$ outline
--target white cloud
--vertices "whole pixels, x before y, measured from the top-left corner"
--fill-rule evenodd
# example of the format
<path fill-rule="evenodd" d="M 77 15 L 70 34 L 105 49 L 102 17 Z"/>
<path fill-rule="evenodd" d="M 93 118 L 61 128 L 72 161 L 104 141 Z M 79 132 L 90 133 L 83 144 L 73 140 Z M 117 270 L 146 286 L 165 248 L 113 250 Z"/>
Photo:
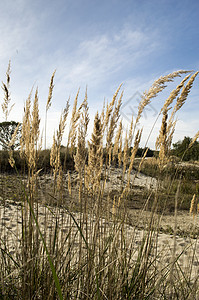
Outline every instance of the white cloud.
<path fill-rule="evenodd" d="M 141 69 L 146 67 L 147 63 L 155 57 L 163 48 L 168 49 L 168 45 L 164 45 L 169 37 L 161 36 L 159 28 L 149 27 L 144 29 L 129 22 L 121 25 L 120 30 L 116 32 L 114 28 L 103 30 L 96 26 L 90 37 L 87 31 L 81 36 L 75 34 L 73 39 L 70 30 L 79 33 L 73 28 L 81 24 L 76 24 L 71 28 L 57 19 L 57 24 L 53 23 L 54 29 L 50 21 L 57 3 L 52 5 L 51 0 L 48 8 L 38 10 L 40 1 L 33 2 L 25 0 L 7 0 L 0 12 L 0 30 L 1 34 L 0 55 L 0 79 L 4 80 L 8 61 L 11 57 L 12 74 L 11 85 L 13 100 L 17 104 L 13 110 L 13 118 L 20 119 L 23 112 L 23 104 L 28 95 L 33 84 L 38 85 L 41 110 L 43 113 L 48 94 L 48 88 L 52 72 L 56 67 L 55 84 L 51 114 L 49 112 L 50 136 L 57 127 L 59 112 L 64 106 L 66 100 L 70 94 L 73 102 L 77 89 L 81 87 L 80 103 L 84 95 L 85 88 L 88 84 L 88 99 L 91 110 L 92 119 L 97 109 L 101 110 L 104 97 L 110 100 L 119 84 L 124 81 L 124 101 L 128 100 L 136 91 L 142 92 L 150 87 L 154 80 L 165 71 L 164 61 L 159 69 L 156 65 L 157 72 L 149 69 L 146 73 Z M 190 132 L 197 127 L 197 121 L 188 124 L 187 126 L 185 121 L 179 128 L 185 130 L 190 126 Z M 144 125 L 146 130 L 154 120 L 148 117 Z M 158 98 L 152 102 L 159 107 L 162 102 Z M 188 119 L 186 114 L 181 116 L 183 120 Z M 198 107 L 198 103 L 195 99 L 194 109 Z M 176 128 L 176 134 L 180 137 L 179 133 Z M 193 119 L 198 120 L 195 114 Z M 152 135 L 151 140 L 156 139 Z"/>
<path fill-rule="evenodd" d="M 72 68 L 69 77 L 71 80 L 75 77 L 76 80 L 83 78 L 92 82 L 103 80 L 109 76 L 124 70 L 125 67 L 128 66 L 135 67 L 139 60 L 139 59 L 144 58 L 144 55 L 147 55 L 156 48 L 157 51 L 157 42 L 151 42 L 151 37 L 140 31 L 126 30 L 123 29 L 118 33 L 112 36 L 107 34 L 99 35 L 93 39 L 84 41 L 85 42 L 80 43 L 78 48 L 75 54 L 74 60 L 76 63 Z"/>

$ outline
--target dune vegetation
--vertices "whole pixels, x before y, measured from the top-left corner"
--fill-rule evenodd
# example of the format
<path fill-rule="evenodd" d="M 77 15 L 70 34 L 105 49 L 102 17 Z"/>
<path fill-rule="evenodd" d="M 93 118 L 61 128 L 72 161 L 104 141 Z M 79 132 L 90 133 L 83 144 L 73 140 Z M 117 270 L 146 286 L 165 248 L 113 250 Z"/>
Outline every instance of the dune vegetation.
<path fill-rule="evenodd" d="M 89 122 L 89 108 L 86 91 L 83 101 L 79 101 L 79 90 L 73 103 L 71 120 L 68 120 L 70 102 L 68 100 L 60 116 L 59 126 L 54 135 L 51 149 L 46 149 L 46 133 L 48 129 L 48 112 L 53 101 L 54 73 L 51 78 L 46 108 L 44 138 L 41 140 L 40 116 L 38 98 L 38 88 L 30 93 L 25 104 L 22 124 L 16 127 L 7 149 L 1 152 L 0 199 L 1 222 L 0 227 L 0 299 L 199 299 L 197 244 L 198 232 L 197 222 L 197 205 L 199 193 L 198 163 L 192 164 L 189 179 L 181 164 L 183 157 L 175 158 L 171 155 L 172 141 L 175 130 L 177 112 L 183 107 L 198 73 L 180 70 L 159 78 L 153 84 L 143 95 L 139 104 L 137 118 L 133 118 L 128 130 L 124 129 L 120 115 L 123 95 L 121 84 L 109 103 L 104 105 L 101 112 L 97 111 L 94 120 L 91 138 L 87 138 Z M 156 143 L 157 152 L 155 157 L 146 159 L 147 147 L 140 158 L 136 158 L 142 136 L 142 130 L 137 126 L 145 107 L 177 77 L 182 77 L 180 84 L 170 93 L 159 113 L 162 121 Z M 10 81 L 10 64 L 3 84 L 4 96 L 2 107 L 6 121 L 11 107 L 9 87 Z M 194 215 L 193 226 L 185 230 L 178 226 L 178 215 L 184 211 L 190 219 Z M 147 188 L 136 183 L 140 173 L 154 178 L 153 184 Z M 172 215 L 174 222 L 173 228 L 170 223 L 165 226 L 161 225 L 165 214 Z M 13 149 L 19 127 L 21 126 L 20 146 L 18 150 Z M 65 127 L 70 126 L 66 148 L 62 146 Z M 191 149 L 199 136 L 198 131 L 186 148 Z M 13 172 L 6 172 L 5 165 L 9 162 Z"/>

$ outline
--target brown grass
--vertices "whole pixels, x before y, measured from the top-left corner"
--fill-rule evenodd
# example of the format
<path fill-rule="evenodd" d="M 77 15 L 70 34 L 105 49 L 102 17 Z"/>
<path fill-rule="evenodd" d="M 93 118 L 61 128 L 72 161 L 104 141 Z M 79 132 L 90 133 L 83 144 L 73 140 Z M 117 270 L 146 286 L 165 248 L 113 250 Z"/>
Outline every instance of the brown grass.
<path fill-rule="evenodd" d="M 142 208 L 137 219 L 131 219 L 128 208 L 129 201 L 135 201 L 135 177 L 145 166 L 145 152 L 138 165 L 137 173 L 133 173 L 136 155 L 142 135 L 142 130 L 137 130 L 136 126 L 145 108 L 157 94 L 161 92 L 175 78 L 187 73 L 187 71 L 178 71 L 159 78 L 143 96 L 140 103 L 136 120 L 132 120 L 130 127 L 125 133 L 125 140 L 122 144 L 123 129 L 120 114 L 123 93 L 120 85 L 109 104 L 95 115 L 91 140 L 86 139 L 89 121 L 87 91 L 81 105 L 77 107 L 79 90 L 74 102 L 70 124 L 67 147 L 63 151 L 69 151 L 74 160 L 75 172 L 66 174 L 61 161 L 61 146 L 69 110 L 69 100 L 61 114 L 58 129 L 54 135 L 50 154 L 51 178 L 44 174 L 45 180 L 41 181 L 40 170 L 38 166 L 40 152 L 40 122 L 38 102 L 38 89 L 36 89 L 31 111 L 31 92 L 25 105 L 22 130 L 20 155 L 26 160 L 28 174 L 22 176 L 17 173 L 19 193 L 16 194 L 15 209 L 6 197 L 5 186 L 2 185 L 1 211 L 2 215 L 1 229 L 0 288 L 0 298 L 5 299 L 197 299 L 199 293 L 198 286 L 198 276 L 195 272 L 194 264 L 198 262 L 196 244 L 191 240 L 185 247 L 192 247 L 191 256 L 187 260 L 191 267 L 187 270 L 181 263 L 181 258 L 189 248 L 185 248 L 177 255 L 177 214 L 180 197 L 181 182 L 176 176 L 176 171 L 169 178 L 163 175 L 169 161 L 169 152 L 175 126 L 174 114 L 181 108 L 186 100 L 198 72 L 184 78 L 163 105 L 161 111 L 163 117 L 156 147 L 160 148 L 158 162 L 155 158 L 149 167 L 157 169 L 157 187 L 141 194 Z M 167 204 L 164 196 L 164 206 L 161 202 L 164 195 L 173 201 L 176 221 L 173 233 L 173 241 L 170 251 L 160 248 L 161 215 L 157 213 L 161 205 L 166 208 Z M 115 193 L 108 184 L 116 157 L 120 166 L 120 187 Z M 46 111 L 46 125 L 47 123 L 47 112 L 51 105 L 55 71 L 51 78 Z M 10 216 L 7 206 L 15 211 L 16 220 L 8 224 Z M 169 108 L 182 89 L 178 98 L 168 121 Z M 139 223 L 147 211 L 148 215 L 141 229 Z M 191 213 L 195 205 L 197 189 L 191 203 Z M 12 155 L 9 162 L 14 166 L 14 160 Z M 17 230 L 13 229 L 17 219 Z M 198 133 L 192 141 L 198 138 Z"/>

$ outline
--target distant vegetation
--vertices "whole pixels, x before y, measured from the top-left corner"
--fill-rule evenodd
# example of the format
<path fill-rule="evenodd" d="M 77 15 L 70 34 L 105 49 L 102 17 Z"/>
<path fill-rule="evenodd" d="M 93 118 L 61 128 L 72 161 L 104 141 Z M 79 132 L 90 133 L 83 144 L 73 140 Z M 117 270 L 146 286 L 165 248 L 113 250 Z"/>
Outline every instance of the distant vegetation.
<path fill-rule="evenodd" d="M 186 137 L 186 135 L 183 140 L 184 141 L 178 141 L 178 142 L 173 144 L 173 150 L 170 152 L 174 155 L 180 158 L 184 161 L 191 161 L 189 160 L 198 161 L 199 159 L 199 142 L 197 141 L 196 140 L 190 148 L 189 146 L 190 144 L 192 139 L 190 137 Z"/>
<path fill-rule="evenodd" d="M 179 141 L 173 145 L 173 149 L 170 151 L 170 155 L 173 161 L 175 155 L 176 157 L 183 161 L 199 161 L 199 142 L 195 141 L 193 145 L 189 148 L 192 139 L 189 137 L 184 137 L 183 141 Z M 74 157 L 76 153 L 76 146 L 72 149 L 62 146 L 60 148 L 60 162 L 62 166 L 64 172 L 75 169 Z M 45 150 L 40 150 L 38 160 L 38 167 L 42 173 L 48 173 L 51 171 L 50 158 L 50 148 Z M 15 172 L 11 166 L 9 162 L 9 154 L 8 150 L 0 150 L 0 172 L 6 172 L 11 173 Z M 24 158 L 20 156 L 20 151 L 18 150 L 13 153 L 17 169 L 22 171 L 26 173 L 28 169 L 26 162 Z M 147 147 L 143 148 L 139 147 L 137 150 L 136 157 L 141 158 L 146 151 L 146 157 L 158 157 L 159 151 L 148 148 Z M 13 131 L 13 128 L 11 133 L 6 133 L 7 138 L 6 143 L 10 141 Z M 0 122 L 0 135 L 3 139 L 4 134 L 1 132 L 4 128 L 1 124 L 5 124 Z M 103 159 L 105 163 L 107 153 L 106 152 L 106 147 L 103 150 Z M 118 166 L 118 158 L 117 158 L 111 162 L 114 166 Z M 19 148 L 19 141 L 18 139 L 14 146 Z M 131 147 L 128 151 L 129 157 L 133 148 Z M 15 127 L 19 123 L 13 122 Z M 88 147 L 86 150 L 88 156 Z M 5 146 L 5 149 L 9 149 L 9 148 Z M 11 122 L 4 122 L 9 123 L 9 127 Z M 6 130 L 7 132 L 7 125 Z"/>

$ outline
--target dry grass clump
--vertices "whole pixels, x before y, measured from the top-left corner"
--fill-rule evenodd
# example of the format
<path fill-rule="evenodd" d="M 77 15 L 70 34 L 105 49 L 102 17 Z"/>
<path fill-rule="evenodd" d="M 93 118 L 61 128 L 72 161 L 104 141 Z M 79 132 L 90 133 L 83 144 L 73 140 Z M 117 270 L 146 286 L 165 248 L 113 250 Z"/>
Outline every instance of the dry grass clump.
<path fill-rule="evenodd" d="M 38 102 L 38 88 L 35 92 L 32 111 L 31 104 L 32 90 L 26 102 L 23 119 L 20 154 L 26 161 L 29 173 L 23 178 L 19 177 L 21 192 L 15 210 L 17 225 L 11 224 L 9 228 L 6 224 L 7 205 L 13 209 L 8 199 L 4 199 L 4 204 L 1 208 L 2 216 L 1 228 L 0 289 L 0 298 L 5 299 L 176 299 L 193 299 L 198 297 L 198 275 L 194 277 L 192 270 L 187 273 L 181 266 L 179 260 L 182 253 L 176 256 L 175 249 L 171 251 L 170 261 L 166 263 L 167 253 L 159 250 L 159 240 L 160 218 L 156 216 L 161 191 L 158 184 L 154 194 L 154 201 L 149 215 L 141 232 L 138 221 L 130 219 L 126 205 L 129 193 L 133 193 L 134 179 L 133 169 L 136 155 L 142 136 L 142 130 L 137 130 L 137 124 L 145 108 L 158 93 L 177 77 L 187 73 L 187 71 L 178 71 L 159 78 L 143 96 L 140 103 L 136 120 L 132 119 L 129 129 L 125 131 L 125 138 L 123 143 L 123 125 L 120 119 L 120 111 L 123 95 L 120 84 L 110 103 L 95 115 L 92 134 L 90 140 L 86 139 L 89 121 L 87 90 L 83 101 L 78 108 L 79 89 L 73 105 L 66 151 L 74 158 L 75 172 L 66 174 L 61 159 L 61 147 L 69 110 L 69 99 L 60 117 L 58 130 L 54 133 L 50 156 L 51 173 L 53 178 L 53 186 L 48 185 L 43 181 L 43 202 L 38 191 L 40 171 L 38 162 L 41 151 L 40 134 L 40 122 Z M 170 148 L 175 126 L 174 116 L 184 103 L 198 72 L 185 77 L 165 102 L 162 111 L 163 117 L 159 135 L 157 139 L 157 146 L 160 150 L 158 160 L 154 158 L 150 159 L 151 168 L 157 167 L 158 173 L 162 175 L 163 166 L 168 163 Z M 119 192 L 111 198 L 111 187 L 107 188 L 111 169 L 117 161 L 121 171 L 121 182 Z M 55 71 L 51 78 L 48 100 L 46 106 L 45 139 L 45 149 L 46 143 L 47 113 L 51 105 Z M 180 185 L 178 182 L 176 193 L 172 195 L 175 205 L 176 215 L 179 199 Z M 145 165 L 146 149 L 138 167 L 138 173 Z M 178 97 L 168 122 L 169 108 L 181 91 Z M 194 210 L 196 195 L 194 195 L 190 212 Z M 47 199 L 53 200 L 54 206 L 47 205 Z M 145 209 L 152 193 L 144 201 Z M 10 163 L 14 165 L 14 157 L 11 152 Z M 140 218 L 143 218 L 144 210 L 140 210 Z M 197 253 L 193 252 L 192 263 Z M 14 133 L 10 146 L 16 137 Z M 192 142 L 198 138 L 197 133 Z M 174 234 L 174 244 L 176 241 L 176 234 Z"/>
<path fill-rule="evenodd" d="M 121 160 L 120 156 L 121 158 L 122 142 L 122 121 L 120 121 L 117 133 L 116 134 L 114 143 L 113 152 L 113 160 L 116 160 L 117 157 L 119 164 L 119 167 L 121 164 Z"/>
<path fill-rule="evenodd" d="M 11 67 L 11 63 L 9 60 L 8 68 L 6 74 L 6 83 L 2 82 L 2 88 L 4 92 L 4 96 L 3 103 L 1 105 L 3 113 L 4 113 L 5 119 L 7 121 L 9 115 L 14 105 L 13 103 L 9 109 L 9 105 L 11 100 L 10 90 L 9 92 L 10 86 L 10 81 Z"/>
<path fill-rule="evenodd" d="M 74 155 L 75 168 L 78 173 L 79 185 L 79 200 L 81 203 L 82 191 L 82 185 L 86 183 L 85 175 L 86 177 L 85 170 L 86 160 L 87 158 L 86 141 L 87 132 L 89 120 L 88 108 L 87 95 L 87 91 L 86 91 L 84 100 L 79 109 L 80 118 L 79 122 L 78 133 L 77 150 L 75 156 Z M 74 143 L 75 139 L 73 137 L 71 140 L 71 147 L 74 147 Z M 76 136 L 75 132 L 74 133 Z"/>
<path fill-rule="evenodd" d="M 54 85 L 54 78 L 56 70 L 55 70 L 52 75 L 49 88 L 49 92 L 47 101 L 46 106 L 45 121 L 45 150 L 46 148 L 46 138 L 47 122 L 47 114 L 49 109 L 50 109 L 52 102 L 52 97 Z"/>
<path fill-rule="evenodd" d="M 159 154 L 159 162 L 161 167 L 162 167 L 167 164 L 167 160 L 169 156 L 169 152 L 171 148 L 173 136 L 175 130 L 176 120 L 174 120 L 175 115 L 179 109 L 181 109 L 185 102 L 187 98 L 192 86 L 195 79 L 199 72 L 195 72 L 190 78 L 190 75 L 186 76 L 177 87 L 175 90 L 173 90 L 168 98 L 165 102 L 163 107 L 161 111 L 163 116 L 162 119 L 162 123 L 159 135 L 157 138 L 156 143 L 156 149 L 160 149 Z M 177 99 L 170 116 L 169 120 L 167 120 L 168 118 L 168 113 L 171 108 L 170 104 L 171 105 L 180 92 L 181 88 L 182 90 L 180 95 Z M 185 82 L 189 79 L 188 83 L 184 86 Z"/>
<path fill-rule="evenodd" d="M 80 116 L 80 107 L 78 110 L 77 107 L 78 98 L 80 90 L 78 90 L 73 106 L 72 115 L 70 123 L 70 126 L 68 138 L 68 147 L 70 144 L 71 154 L 74 152 L 76 142 L 77 132 L 78 121 Z"/>
<path fill-rule="evenodd" d="M 62 140 L 64 132 L 66 126 L 66 122 L 68 114 L 69 108 L 69 100 L 68 100 L 64 109 L 60 117 L 59 127 L 56 133 L 56 137 L 54 132 L 53 139 L 53 144 L 51 149 L 50 158 L 50 165 L 52 166 L 53 170 L 54 178 L 55 188 L 59 190 L 61 189 L 62 175 L 62 168 L 60 160 L 60 152 Z"/>
<path fill-rule="evenodd" d="M 91 140 L 89 143 L 88 164 L 87 168 L 86 169 L 86 185 L 89 190 L 90 186 L 92 190 L 95 194 L 95 191 L 100 189 L 100 183 L 102 171 L 103 163 L 103 144 L 102 137 L 103 139 L 102 131 L 102 127 L 101 120 L 98 113 L 95 115 L 94 126 L 92 135 Z"/>

